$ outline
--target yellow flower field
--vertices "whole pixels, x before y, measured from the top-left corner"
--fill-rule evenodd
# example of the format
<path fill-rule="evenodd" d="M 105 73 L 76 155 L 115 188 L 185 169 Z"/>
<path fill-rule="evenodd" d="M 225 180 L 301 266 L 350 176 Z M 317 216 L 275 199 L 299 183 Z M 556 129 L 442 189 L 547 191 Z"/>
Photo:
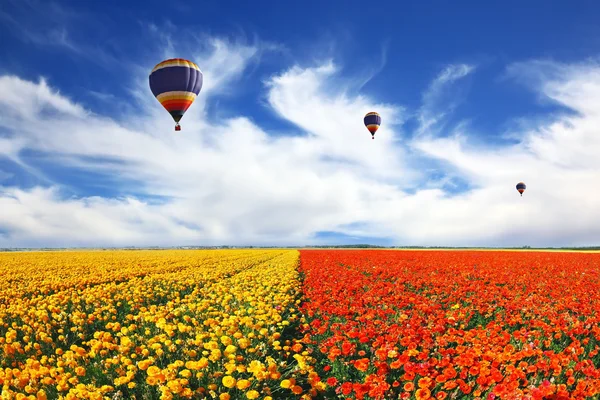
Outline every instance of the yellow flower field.
<path fill-rule="evenodd" d="M 234 399 L 309 398 L 323 387 L 311 368 L 312 358 L 292 336 L 301 317 L 297 309 L 300 293 L 300 281 L 296 270 L 299 254 L 294 250 L 178 250 L 174 251 L 116 251 L 0 253 L 0 383 L 2 399 L 150 399 L 193 398 Z"/>

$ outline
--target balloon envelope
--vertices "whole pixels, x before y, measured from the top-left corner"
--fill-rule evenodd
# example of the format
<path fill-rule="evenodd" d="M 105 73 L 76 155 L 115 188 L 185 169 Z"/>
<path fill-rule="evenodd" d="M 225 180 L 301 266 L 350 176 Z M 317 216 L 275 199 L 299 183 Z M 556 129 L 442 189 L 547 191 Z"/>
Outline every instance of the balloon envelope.
<path fill-rule="evenodd" d="M 375 133 L 379 128 L 381 124 L 382 121 L 380 115 L 376 112 L 370 112 L 365 115 L 364 119 L 364 123 L 367 128 L 371 133 L 373 138 Z"/>
<path fill-rule="evenodd" d="M 523 182 L 519 182 L 516 186 L 516 188 L 521 195 L 522 195 L 526 188 L 526 186 Z"/>
<path fill-rule="evenodd" d="M 164 60 L 155 66 L 149 77 L 149 82 L 150 88 L 153 94 L 165 109 L 169 112 L 176 123 L 178 123 L 196 98 L 202 88 L 203 80 L 203 75 L 198 66 L 191 61 L 179 58 Z"/>

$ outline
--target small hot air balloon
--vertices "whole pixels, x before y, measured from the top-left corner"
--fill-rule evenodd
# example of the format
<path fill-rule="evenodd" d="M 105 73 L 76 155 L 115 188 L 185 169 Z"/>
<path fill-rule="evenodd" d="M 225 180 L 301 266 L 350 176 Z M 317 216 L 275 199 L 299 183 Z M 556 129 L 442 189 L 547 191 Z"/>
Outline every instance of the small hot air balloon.
<path fill-rule="evenodd" d="M 526 186 L 523 182 L 519 182 L 516 186 L 517 191 L 522 195 L 526 188 Z"/>
<path fill-rule="evenodd" d="M 367 128 L 371 133 L 372 135 L 372 139 L 374 139 L 374 136 L 376 132 L 381 124 L 381 119 L 380 115 L 376 112 L 370 112 L 365 115 L 364 119 L 364 123 Z"/>
<path fill-rule="evenodd" d="M 179 58 L 174 58 L 163 61 L 155 66 L 149 77 L 149 82 L 151 91 L 164 108 L 169 112 L 176 123 L 175 130 L 177 131 L 181 130 L 179 123 L 186 111 L 191 105 L 201 90 L 203 82 L 203 75 L 198 66 L 194 62 Z"/>

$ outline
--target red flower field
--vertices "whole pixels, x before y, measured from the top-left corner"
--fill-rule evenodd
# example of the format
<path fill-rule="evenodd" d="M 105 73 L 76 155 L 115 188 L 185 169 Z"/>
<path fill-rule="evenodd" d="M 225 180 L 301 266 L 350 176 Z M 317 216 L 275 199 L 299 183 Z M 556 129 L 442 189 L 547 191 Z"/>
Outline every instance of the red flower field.
<path fill-rule="evenodd" d="M 372 399 L 412 398 L 553 399 L 583 398 L 600 395 L 600 270 L 600 254 L 587 253 L 476 251 L 336 251 L 302 250 L 299 270 L 304 276 L 304 301 L 301 308 L 307 319 L 302 326 L 303 342 L 317 360 L 316 370 L 326 386 L 325 398 Z"/>

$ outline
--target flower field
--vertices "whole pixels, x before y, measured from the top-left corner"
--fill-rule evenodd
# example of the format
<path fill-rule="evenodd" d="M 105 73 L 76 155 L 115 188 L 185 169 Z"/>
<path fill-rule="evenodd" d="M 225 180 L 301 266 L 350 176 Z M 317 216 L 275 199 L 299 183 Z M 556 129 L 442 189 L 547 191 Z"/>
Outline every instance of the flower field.
<path fill-rule="evenodd" d="M 600 397 L 600 254 L 589 253 L 472 251 L 286 250 L 176 250 L 168 251 L 91 251 L 0 253 L 0 386 L 2 399 L 294 399 L 579 399 Z"/>
<path fill-rule="evenodd" d="M 297 308 L 300 285 L 297 271 L 298 251 L 225 251 L 133 251 L 22 253 L 0 253 L 0 385 L 3 399 L 21 398 L 40 399 L 157 399 L 186 398 L 251 399 L 287 398 L 286 392 L 297 399 L 306 391 L 309 368 L 300 348 L 292 357 L 292 343 L 287 338 L 300 317 Z"/>
<path fill-rule="evenodd" d="M 598 398 L 600 391 L 600 254 L 538 252 L 392 251 L 302 251 L 300 271 L 305 275 L 303 313 L 307 314 L 303 328 L 307 347 L 315 352 L 317 374 L 329 385 L 324 398 L 344 397 L 353 399 L 432 398 L 539 399 Z"/>

